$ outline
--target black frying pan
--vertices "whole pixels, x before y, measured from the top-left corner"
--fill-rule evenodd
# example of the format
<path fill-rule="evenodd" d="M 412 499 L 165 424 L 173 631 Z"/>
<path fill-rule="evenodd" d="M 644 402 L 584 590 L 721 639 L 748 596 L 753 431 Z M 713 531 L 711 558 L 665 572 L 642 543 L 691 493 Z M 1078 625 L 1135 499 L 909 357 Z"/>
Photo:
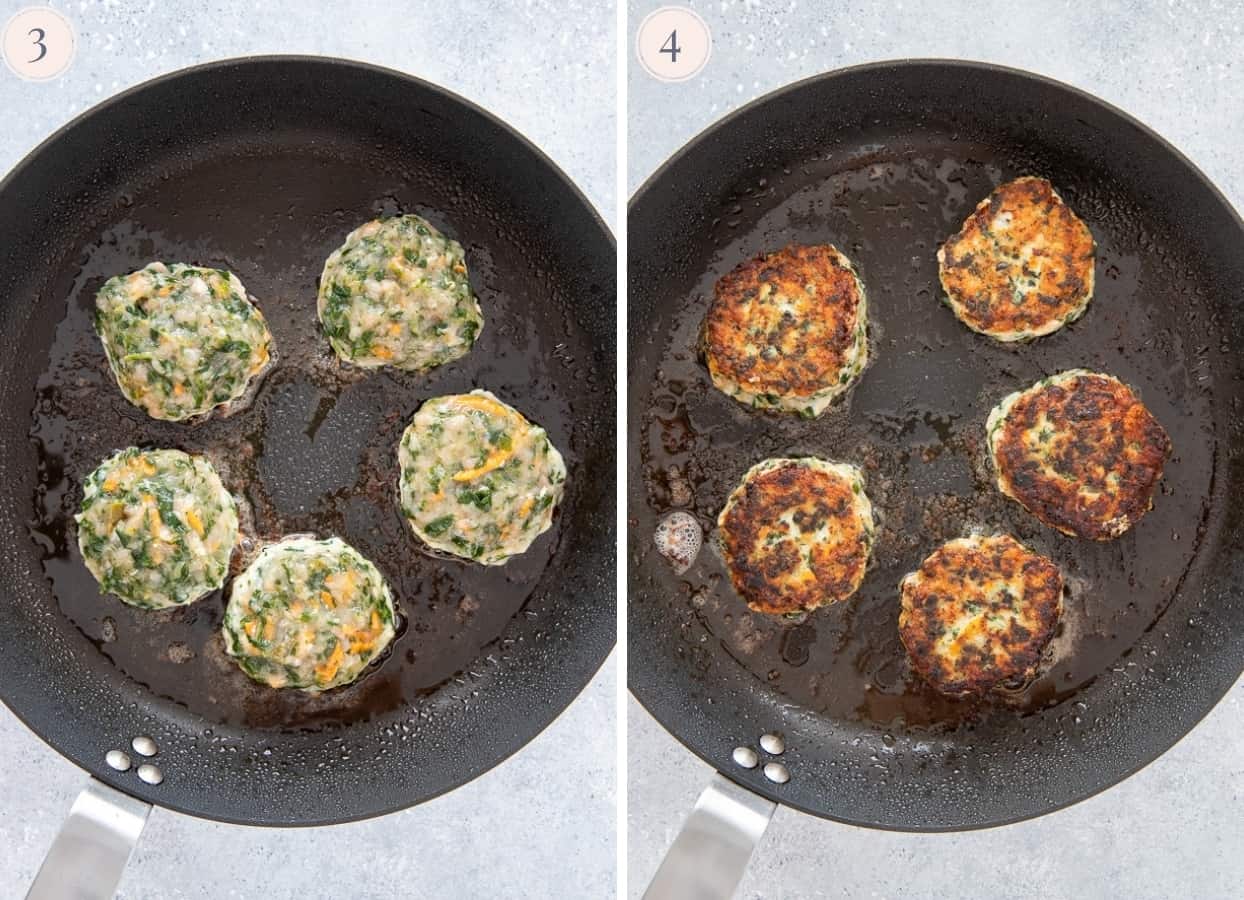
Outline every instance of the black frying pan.
<path fill-rule="evenodd" d="M 1034 75 L 973 63 L 910 60 L 848 69 L 789 86 L 738 111 L 688 145 L 640 188 L 629 212 L 629 684 L 640 701 L 684 744 L 739 785 L 802 811 L 854 824 L 900 830 L 948 830 L 996 825 L 1050 812 L 1110 786 L 1163 753 L 1208 712 L 1244 669 L 1244 524 L 1241 520 L 1244 377 L 1244 227 L 1226 201 L 1184 157 L 1137 121 L 1082 92 Z M 1134 386 L 1169 432 L 1176 447 L 1154 509 L 1126 537 L 1098 545 L 1048 530 L 992 487 L 983 451 L 984 417 L 1001 396 L 1055 371 L 1079 366 L 1112 372 Z M 720 558 L 706 546 L 693 568 L 677 577 L 654 549 L 654 523 L 681 500 L 709 532 L 727 496 L 749 466 L 765 457 L 806 454 L 854 461 L 866 467 L 869 493 L 882 518 L 872 567 L 858 595 L 797 625 L 750 613 L 730 588 Z M 713 389 L 696 349 L 697 332 L 715 281 L 741 261 L 791 242 L 833 242 L 856 262 L 869 292 L 874 359 L 847 401 L 815 422 L 752 412 Z M 982 701 L 944 699 L 922 685 L 910 669 L 897 634 L 898 580 L 941 542 L 981 526 L 1009 531 L 1061 564 L 1069 580 L 1066 616 L 1039 676 L 1023 690 Z M 1002 345 L 967 331 L 940 302 L 935 250 L 997 182 L 1024 174 L 1048 176 L 1093 232 L 1098 244 L 1097 293 L 1082 321 L 1030 345 Z M 731 762 L 731 752 L 769 730 L 784 734 L 791 781 L 780 786 Z"/>
<path fill-rule="evenodd" d="M 615 255 L 612 237 L 585 199 L 540 151 L 492 116 L 436 86 L 371 66 L 317 58 L 275 57 L 209 64 L 152 81 L 99 106 L 46 141 L 0 185 L 0 522 L 0 572 L 7 596 L 0 606 L 0 698 L 54 748 L 110 785 L 150 802 L 199 816 L 247 824 L 308 825 L 361 818 L 409 806 L 461 785 L 518 750 L 569 704 L 599 666 L 613 643 Z M 225 601 L 220 592 L 183 609 L 150 614 L 102 596 L 81 562 L 71 522 L 86 473 L 111 450 L 132 444 L 177 447 L 210 455 L 252 511 L 251 535 L 259 540 L 296 532 L 339 535 L 376 562 L 394 590 L 403 625 L 386 659 L 356 684 L 318 696 L 258 687 L 225 657 L 218 632 Z M 478 387 L 489 389 L 547 428 L 569 463 L 568 489 L 553 526 L 525 555 L 495 569 L 427 555 L 406 528 L 395 501 L 397 438 L 423 399 Z M 255 295 L 272 328 L 279 359 L 251 407 L 233 417 L 190 426 L 156 422 L 125 402 L 112 382 L 90 322 L 94 293 L 108 275 L 134 270 L 155 258 L 231 268 Z M 462 242 L 487 324 L 470 356 L 427 374 L 345 374 L 317 328 L 314 295 L 324 259 L 353 227 L 379 214 L 419 212 Z M 165 781 L 154 787 L 105 766 L 106 750 L 127 747 L 135 734 L 154 737 Z"/>

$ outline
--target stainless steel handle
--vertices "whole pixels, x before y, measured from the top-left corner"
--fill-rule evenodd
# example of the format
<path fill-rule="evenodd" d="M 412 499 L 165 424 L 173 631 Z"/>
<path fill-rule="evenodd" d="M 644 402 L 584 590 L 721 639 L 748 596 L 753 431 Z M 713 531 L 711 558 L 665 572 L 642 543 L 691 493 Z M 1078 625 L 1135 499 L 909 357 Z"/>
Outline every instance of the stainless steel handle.
<path fill-rule="evenodd" d="M 716 773 L 700 796 L 645 892 L 643 900 L 729 900 L 734 894 L 755 848 L 767 827 L 776 808 L 775 803 L 735 784 Z"/>
<path fill-rule="evenodd" d="M 124 869 L 151 812 L 151 805 L 114 789 L 92 778 L 73 804 L 68 817 L 54 841 L 27 894 L 27 900 L 112 900 Z"/>

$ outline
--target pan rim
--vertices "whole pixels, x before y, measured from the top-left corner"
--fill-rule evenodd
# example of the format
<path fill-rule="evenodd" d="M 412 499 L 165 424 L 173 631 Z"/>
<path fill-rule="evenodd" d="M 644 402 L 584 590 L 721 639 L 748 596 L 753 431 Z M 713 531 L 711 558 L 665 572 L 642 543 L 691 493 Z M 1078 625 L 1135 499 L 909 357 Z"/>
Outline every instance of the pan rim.
<path fill-rule="evenodd" d="M 509 747 L 463 768 L 462 773 L 434 792 L 429 792 L 412 801 L 385 804 L 369 810 L 340 816 L 293 821 L 265 818 L 262 808 L 248 819 L 196 809 L 105 766 L 101 752 L 97 761 L 68 748 L 63 749 L 48 741 L 25 713 L 14 706 L 7 691 L 0 693 L 0 702 L 17 720 L 54 753 L 83 770 L 85 775 L 139 800 L 189 817 L 239 826 L 297 829 L 343 824 L 381 817 L 423 804 L 463 787 L 514 757 L 558 720 L 602 671 L 617 643 L 616 629 L 608 631 L 617 617 L 601 613 L 608 639 L 583 641 L 588 646 L 578 666 L 558 665 L 557 673 L 564 678 L 566 698 L 554 683 L 550 692 L 558 699 L 552 705 L 538 705 L 524 721 L 528 723 Z M 582 208 L 616 254 L 616 234 L 593 202 L 562 168 L 531 139 L 503 119 L 469 99 L 438 84 L 399 70 L 352 58 L 325 55 L 276 53 L 227 57 L 175 69 L 137 83 L 78 113 L 25 153 L 0 181 L 0 198 L 18 181 L 37 158 L 75 129 L 102 116 L 146 90 L 181 79 L 228 70 L 274 65 L 313 66 L 364 73 L 402 82 L 414 89 L 434 94 L 513 138 Z"/>
<path fill-rule="evenodd" d="M 236 56 L 207 61 L 165 72 L 135 84 L 87 108 L 64 123 L 23 155 L 0 181 L 0 193 L 4 192 L 35 157 L 75 127 L 146 89 L 183 77 L 217 70 L 254 65 L 296 63 L 302 65 L 323 65 L 337 68 L 354 69 L 412 83 L 420 88 L 440 95 L 512 135 L 562 182 L 592 215 L 598 225 L 605 231 L 616 248 L 616 234 L 595 204 L 548 154 L 527 135 L 486 108 L 463 96 L 436 83 L 406 72 L 355 58 L 329 55 L 275 53 Z"/>
<path fill-rule="evenodd" d="M 667 158 L 644 180 L 631 196 L 627 204 L 628 214 L 655 186 L 656 181 L 715 132 L 747 114 L 788 94 L 824 80 L 849 75 L 866 75 L 889 69 L 916 69 L 924 67 L 940 67 L 1015 77 L 1072 94 L 1109 112 L 1155 141 L 1195 175 L 1232 214 L 1237 225 L 1244 229 L 1244 217 L 1199 167 L 1171 142 L 1149 126 L 1121 108 L 1084 89 L 1063 81 L 1032 71 L 982 60 L 938 57 L 897 57 L 845 66 L 805 77 L 775 89 L 749 101 L 705 126 Z"/>
<path fill-rule="evenodd" d="M 1144 135 L 1186 170 L 1230 216 L 1237 230 L 1244 234 L 1244 219 L 1234 205 L 1195 163 L 1161 134 L 1124 110 L 1086 90 L 1039 73 L 981 60 L 934 57 L 900 57 L 855 64 L 811 75 L 769 91 L 706 125 L 656 168 L 632 194 L 627 204 L 628 226 L 632 211 L 654 194 L 657 184 L 677 165 L 694 152 L 698 152 L 714 135 L 765 105 L 776 102 L 810 86 L 845 76 L 867 76 L 890 70 L 946 69 L 977 73 L 988 77 L 1001 76 L 1064 92 L 1094 106 Z M 903 833 L 946 833 L 976 831 L 1002 827 L 1052 814 L 1090 799 L 1120 784 L 1175 748 L 1220 704 L 1244 674 L 1244 668 L 1219 689 L 1220 678 L 1209 679 L 1214 686 L 1209 693 L 1216 696 L 1206 704 L 1197 704 L 1177 722 L 1178 738 L 1154 754 L 1141 754 L 1140 762 L 1092 789 L 1038 810 L 959 825 L 907 826 L 832 814 L 786 797 L 780 789 L 753 771 L 725 769 L 683 738 L 669 723 L 677 720 L 672 713 L 667 719 L 659 713 L 660 690 L 649 692 L 634 683 L 628 655 L 628 692 L 671 737 L 714 771 L 740 786 L 781 805 L 808 815 L 845 825 Z M 628 354 L 628 442 L 631 412 L 629 391 L 633 372 Z M 629 586 L 632 569 L 628 569 L 628 621 L 630 606 Z"/>

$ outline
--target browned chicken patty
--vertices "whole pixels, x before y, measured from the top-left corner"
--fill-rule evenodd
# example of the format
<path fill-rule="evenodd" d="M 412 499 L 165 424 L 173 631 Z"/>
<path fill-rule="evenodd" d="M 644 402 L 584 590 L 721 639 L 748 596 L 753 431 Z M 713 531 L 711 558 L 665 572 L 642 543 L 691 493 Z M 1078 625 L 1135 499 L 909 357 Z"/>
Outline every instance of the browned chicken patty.
<path fill-rule="evenodd" d="M 999 186 L 975 208 L 964 224 L 938 251 L 939 275 L 949 306 L 958 318 L 971 329 L 1003 341 L 1026 340 L 1051 333 L 1083 315 L 1093 294 L 1095 246 L 1090 230 L 1063 201 L 1047 179 L 1023 177 Z"/>
<path fill-rule="evenodd" d="M 767 460 L 752 467 L 728 499 L 718 519 L 722 550 L 733 586 L 753 611 L 772 614 L 800 613 L 845 600 L 857 590 L 864 577 L 872 543 L 874 526 L 871 505 L 864 490 L 863 475 L 856 466 L 811 458 Z"/>
<path fill-rule="evenodd" d="M 1044 380 L 1025 391 L 1009 395 L 991 412 L 987 424 L 987 441 L 999 488 L 1047 525 L 1069 535 L 1096 540 L 1113 540 L 1128 530 L 1152 507 L 1152 498 L 1172 447 L 1167 433 L 1133 392 L 1115 377 L 1073 369 Z"/>
<path fill-rule="evenodd" d="M 809 418 L 819 415 L 838 396 L 847 390 L 867 362 L 867 304 L 865 290 L 851 262 L 832 245 L 803 246 L 793 245 L 742 264 L 718 281 L 704 324 L 704 350 L 712 381 L 721 391 L 753 407 L 794 412 Z"/>
<path fill-rule="evenodd" d="M 1052 636 L 1062 610 L 1063 580 L 1054 562 L 1031 551 L 1008 535 L 988 537 L 977 536 L 949 541 L 925 559 L 918 570 L 906 576 L 900 584 L 901 606 L 898 631 L 914 668 L 937 691 L 953 695 L 982 694 L 1002 685 L 1019 683 L 1033 675 L 1042 654 Z"/>

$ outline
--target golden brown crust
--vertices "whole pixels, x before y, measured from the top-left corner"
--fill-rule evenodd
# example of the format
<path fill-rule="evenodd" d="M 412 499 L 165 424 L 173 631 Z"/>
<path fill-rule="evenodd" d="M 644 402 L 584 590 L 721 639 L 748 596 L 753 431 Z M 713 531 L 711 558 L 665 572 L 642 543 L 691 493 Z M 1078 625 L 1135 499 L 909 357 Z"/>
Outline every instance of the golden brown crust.
<path fill-rule="evenodd" d="M 849 370 L 860 354 L 856 345 L 866 302 L 856 274 L 845 257 L 831 245 L 791 246 L 744 263 L 718 281 L 704 324 L 704 347 L 710 373 L 718 387 L 733 396 L 788 398 L 792 408 L 799 398 L 810 398 L 824 392 L 844 389 L 851 376 Z"/>
<path fill-rule="evenodd" d="M 906 576 L 901 585 L 900 636 L 915 670 L 936 690 L 949 694 L 981 694 L 1003 684 L 1020 682 L 1033 674 L 1057 624 L 1062 608 L 1063 581 L 1055 563 L 1030 551 L 1009 535 L 960 539 L 946 543 L 923 561 L 918 571 Z"/>
<path fill-rule="evenodd" d="M 938 253 L 940 279 L 952 309 L 968 327 L 1006 341 L 1045 335 L 1080 316 L 1093 293 L 1095 244 L 1087 226 L 1066 206 L 1047 180 L 1027 176 L 1001 185 L 976 207 L 959 232 L 947 240 Z"/>
<path fill-rule="evenodd" d="M 719 519 L 723 553 L 733 586 L 753 611 L 786 615 L 840 602 L 855 592 L 863 578 L 871 545 L 872 517 L 861 479 L 855 467 L 827 464 L 817 460 L 772 460 L 753 469 L 733 493 Z"/>
<path fill-rule="evenodd" d="M 1110 376 L 1078 371 L 1062 375 L 1019 395 L 988 438 L 1000 488 L 1046 524 L 1066 534 L 1097 540 L 1109 540 L 1122 534 L 1146 513 L 1172 447 L 1168 434 L 1127 386 Z"/>

